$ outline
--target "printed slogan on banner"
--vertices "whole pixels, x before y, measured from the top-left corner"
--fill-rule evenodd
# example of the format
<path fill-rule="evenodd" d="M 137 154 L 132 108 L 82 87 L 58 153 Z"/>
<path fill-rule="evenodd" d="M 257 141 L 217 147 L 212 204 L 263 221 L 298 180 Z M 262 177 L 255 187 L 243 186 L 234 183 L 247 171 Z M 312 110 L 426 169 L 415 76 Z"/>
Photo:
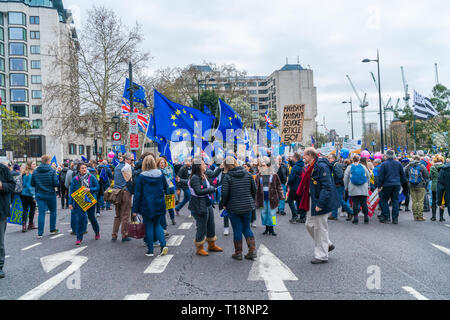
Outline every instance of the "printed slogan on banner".
<path fill-rule="evenodd" d="M 285 105 L 284 110 L 282 124 L 281 143 L 288 144 L 296 142 L 302 142 L 303 136 L 303 128 L 304 118 L 305 104 L 301 105 Z"/>
<path fill-rule="evenodd" d="M 85 191 L 85 187 L 81 187 L 71 195 L 72 197 L 75 201 L 82 209 L 82 210 L 86 212 L 88 210 L 97 203 L 97 202 L 91 193 Z"/>

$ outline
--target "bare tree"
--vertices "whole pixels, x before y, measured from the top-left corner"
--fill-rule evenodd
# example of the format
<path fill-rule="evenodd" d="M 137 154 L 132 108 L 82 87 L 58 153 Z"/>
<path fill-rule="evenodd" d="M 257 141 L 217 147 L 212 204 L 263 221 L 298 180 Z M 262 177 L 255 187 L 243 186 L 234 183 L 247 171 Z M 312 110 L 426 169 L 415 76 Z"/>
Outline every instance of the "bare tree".
<path fill-rule="evenodd" d="M 63 82 L 48 82 L 45 87 L 47 94 L 47 104 L 59 101 L 62 108 L 52 108 L 51 117 L 58 118 L 63 125 L 59 130 L 83 133 L 82 128 L 92 127 L 93 114 L 98 114 L 97 123 L 98 128 L 102 133 L 102 149 L 106 151 L 110 121 L 110 117 L 114 110 L 119 110 L 124 81 L 128 74 L 128 63 L 132 62 L 135 69 L 143 68 L 145 63 L 149 61 L 149 53 L 142 52 L 139 47 L 143 40 L 143 36 L 140 25 L 136 23 L 131 29 L 125 26 L 115 12 L 108 8 L 95 6 L 88 12 L 77 41 L 73 30 L 63 34 L 59 50 L 51 50 L 55 56 L 55 69 L 69 70 L 63 77 Z M 83 117 L 86 121 L 82 126 L 78 125 Z"/>

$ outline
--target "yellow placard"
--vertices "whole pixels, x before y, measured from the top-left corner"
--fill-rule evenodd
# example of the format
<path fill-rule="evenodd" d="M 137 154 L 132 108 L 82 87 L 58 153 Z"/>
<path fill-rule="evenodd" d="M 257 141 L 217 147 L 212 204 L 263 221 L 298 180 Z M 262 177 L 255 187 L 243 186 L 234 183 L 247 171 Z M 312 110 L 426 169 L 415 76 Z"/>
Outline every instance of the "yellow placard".
<path fill-rule="evenodd" d="M 88 210 L 97 203 L 97 202 L 90 192 L 86 192 L 85 189 L 87 189 L 83 186 L 77 190 L 73 193 L 71 195 L 72 197 L 82 210 L 86 212 Z"/>
<path fill-rule="evenodd" d="M 166 210 L 173 209 L 175 208 L 175 195 L 173 194 L 169 195 L 165 195 Z"/>

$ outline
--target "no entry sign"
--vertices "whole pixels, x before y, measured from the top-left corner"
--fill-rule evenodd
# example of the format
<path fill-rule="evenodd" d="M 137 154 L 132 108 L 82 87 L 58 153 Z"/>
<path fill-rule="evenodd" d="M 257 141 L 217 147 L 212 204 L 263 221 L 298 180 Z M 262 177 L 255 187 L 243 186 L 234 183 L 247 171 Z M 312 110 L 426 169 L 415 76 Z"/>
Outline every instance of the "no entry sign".
<path fill-rule="evenodd" d="M 115 141 L 120 141 L 121 139 L 121 133 L 117 131 L 112 134 L 112 139 Z"/>

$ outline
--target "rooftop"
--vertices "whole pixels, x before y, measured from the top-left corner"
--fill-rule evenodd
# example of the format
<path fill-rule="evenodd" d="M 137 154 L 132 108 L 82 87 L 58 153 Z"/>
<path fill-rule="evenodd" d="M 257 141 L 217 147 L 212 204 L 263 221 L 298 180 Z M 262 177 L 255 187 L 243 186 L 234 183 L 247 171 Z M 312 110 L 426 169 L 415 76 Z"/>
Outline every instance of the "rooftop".
<path fill-rule="evenodd" d="M 280 71 L 284 71 L 301 70 L 306 70 L 299 64 L 287 64 L 281 68 Z"/>
<path fill-rule="evenodd" d="M 57 10 L 59 15 L 60 22 L 64 22 L 64 24 L 71 15 L 70 11 L 64 9 L 64 4 L 63 6 L 62 0 L 0 0 L 0 4 L 2 2 L 20 2 L 31 7 L 39 7 L 52 8 Z"/>

